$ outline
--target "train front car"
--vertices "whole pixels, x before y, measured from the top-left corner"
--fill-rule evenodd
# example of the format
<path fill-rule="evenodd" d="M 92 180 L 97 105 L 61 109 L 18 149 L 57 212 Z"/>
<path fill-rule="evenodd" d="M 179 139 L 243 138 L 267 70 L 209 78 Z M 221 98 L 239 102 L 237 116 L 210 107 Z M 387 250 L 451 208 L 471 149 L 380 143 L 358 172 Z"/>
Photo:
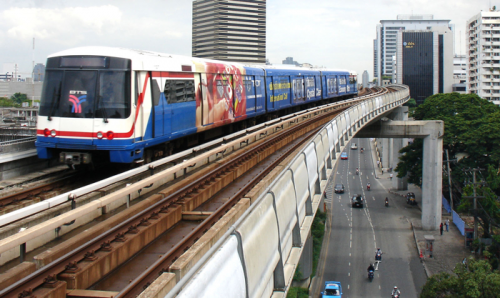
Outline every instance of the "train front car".
<path fill-rule="evenodd" d="M 37 128 L 37 138 L 36 145 L 39 158 L 49 158 L 58 157 L 61 162 L 75 165 L 92 163 L 92 159 L 102 157 L 109 160 L 108 151 L 101 151 L 101 155 L 92 156 L 89 152 L 96 150 L 111 150 L 115 148 L 123 148 L 132 144 L 134 136 L 135 110 L 132 104 L 131 95 L 131 59 L 116 57 L 96 51 L 75 49 L 53 55 L 48 57 L 44 83 L 42 93 Z"/>

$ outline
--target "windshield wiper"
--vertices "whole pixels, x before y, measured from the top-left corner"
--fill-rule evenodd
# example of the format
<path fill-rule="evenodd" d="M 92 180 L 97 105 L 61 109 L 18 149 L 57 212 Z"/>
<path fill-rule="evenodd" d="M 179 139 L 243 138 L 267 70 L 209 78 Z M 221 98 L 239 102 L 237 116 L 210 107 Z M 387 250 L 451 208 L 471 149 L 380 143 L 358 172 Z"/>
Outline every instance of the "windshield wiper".
<path fill-rule="evenodd" d="M 103 119 L 104 123 L 108 123 L 108 118 L 106 110 L 104 107 L 102 107 L 101 101 L 102 97 L 103 96 L 99 95 L 99 101 L 98 106 L 101 106 L 100 110 L 102 111 Z"/>
<path fill-rule="evenodd" d="M 62 82 L 60 82 L 59 87 L 59 89 L 57 93 L 56 91 L 56 87 L 54 87 L 54 91 L 52 99 L 51 105 L 48 116 L 47 120 L 52 121 L 52 116 L 55 105 L 54 105 L 57 98 L 59 101 L 60 97 L 61 87 Z"/>

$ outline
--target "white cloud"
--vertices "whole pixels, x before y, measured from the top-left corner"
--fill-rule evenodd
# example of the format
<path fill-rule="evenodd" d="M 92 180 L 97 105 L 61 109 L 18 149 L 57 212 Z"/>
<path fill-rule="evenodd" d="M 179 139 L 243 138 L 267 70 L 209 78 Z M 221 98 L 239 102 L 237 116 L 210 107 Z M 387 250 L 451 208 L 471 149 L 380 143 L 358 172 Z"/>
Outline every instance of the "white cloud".
<path fill-rule="evenodd" d="M 121 22 L 122 14 L 121 10 L 117 7 L 110 5 L 95 7 L 76 7 L 56 9 L 38 8 L 13 8 L 3 11 L 1 15 L 8 37 L 19 40 L 26 40 L 34 37 L 37 39 L 52 39 L 60 43 L 69 44 L 84 39 L 86 34 L 93 34 L 102 35 L 117 30 L 116 26 Z"/>

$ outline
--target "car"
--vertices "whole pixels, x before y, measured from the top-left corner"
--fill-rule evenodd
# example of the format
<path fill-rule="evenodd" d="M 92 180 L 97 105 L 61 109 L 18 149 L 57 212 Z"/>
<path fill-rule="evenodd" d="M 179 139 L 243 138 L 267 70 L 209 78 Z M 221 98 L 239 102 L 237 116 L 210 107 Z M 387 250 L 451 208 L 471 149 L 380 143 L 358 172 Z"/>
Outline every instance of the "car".
<path fill-rule="evenodd" d="M 325 281 L 325 285 L 324 289 L 321 293 L 321 298 L 325 298 L 336 297 L 334 298 L 342 297 L 342 290 L 341 283 L 337 281 Z"/>
<path fill-rule="evenodd" d="M 352 143 L 351 148 L 351 150 L 357 150 L 358 148 L 356 143 Z"/>
<path fill-rule="evenodd" d="M 415 194 L 413 192 L 409 192 L 409 194 L 408 192 L 406 196 L 407 202 L 407 204 L 414 205 L 416 205 Z"/>
<path fill-rule="evenodd" d="M 342 152 L 340 157 L 341 157 L 342 160 L 347 160 L 348 158 L 348 156 L 346 152 Z"/>
<path fill-rule="evenodd" d="M 344 193 L 344 185 L 342 184 L 336 184 L 334 188 L 334 192 L 337 193 Z"/>
<path fill-rule="evenodd" d="M 352 207 L 361 207 L 362 209 L 364 202 L 364 200 L 361 194 L 354 194 L 352 198 Z"/>

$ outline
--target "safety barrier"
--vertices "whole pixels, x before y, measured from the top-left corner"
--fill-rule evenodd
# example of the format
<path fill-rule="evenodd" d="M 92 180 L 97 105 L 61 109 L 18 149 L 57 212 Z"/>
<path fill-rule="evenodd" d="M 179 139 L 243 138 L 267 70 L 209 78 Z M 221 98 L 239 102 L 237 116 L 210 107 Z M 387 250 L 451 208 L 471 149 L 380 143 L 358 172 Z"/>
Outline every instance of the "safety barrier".
<path fill-rule="evenodd" d="M 451 208 L 448 202 L 444 196 L 443 194 L 442 196 L 442 205 L 448 213 L 451 213 Z"/>
<path fill-rule="evenodd" d="M 278 177 L 207 254 L 174 288 L 166 297 L 218 296 L 222 293 L 228 297 L 284 297 L 288 291 L 303 249 L 308 238 L 311 225 L 324 190 L 335 163 L 347 142 L 352 138 L 359 129 L 388 111 L 406 102 L 409 98 L 409 89 L 402 85 L 391 85 L 397 92 L 385 94 L 352 107 L 336 117 L 322 129 L 288 165 Z"/>
<path fill-rule="evenodd" d="M 463 237 L 465 234 L 465 223 L 455 211 L 453 209 L 453 214 L 452 219 L 453 217 L 453 222 L 457 227 L 462 235 Z"/>

